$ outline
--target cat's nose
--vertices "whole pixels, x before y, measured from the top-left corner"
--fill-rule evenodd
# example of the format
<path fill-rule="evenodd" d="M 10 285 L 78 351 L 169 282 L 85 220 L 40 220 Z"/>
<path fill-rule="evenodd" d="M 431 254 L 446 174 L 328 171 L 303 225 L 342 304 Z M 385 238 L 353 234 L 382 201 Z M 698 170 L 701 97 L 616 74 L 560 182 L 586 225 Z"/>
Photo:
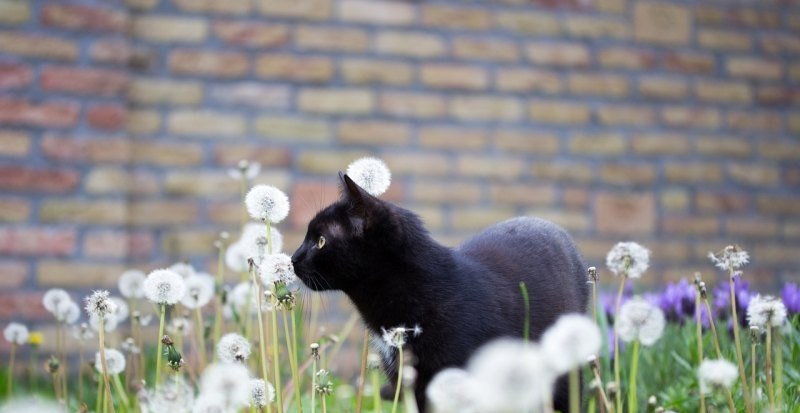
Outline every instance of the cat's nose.
<path fill-rule="evenodd" d="M 302 246 L 292 255 L 291 259 L 293 266 L 295 266 L 300 262 L 302 261 L 305 255 L 305 250 Z"/>

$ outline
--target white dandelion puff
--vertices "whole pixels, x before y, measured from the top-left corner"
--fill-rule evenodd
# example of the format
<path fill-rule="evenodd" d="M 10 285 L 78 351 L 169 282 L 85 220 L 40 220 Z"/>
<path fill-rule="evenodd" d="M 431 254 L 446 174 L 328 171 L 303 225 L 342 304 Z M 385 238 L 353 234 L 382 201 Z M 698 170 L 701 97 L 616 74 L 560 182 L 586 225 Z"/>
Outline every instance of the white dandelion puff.
<path fill-rule="evenodd" d="M 479 395 L 483 392 L 475 379 L 471 377 L 467 371 L 457 368 L 448 368 L 441 371 L 435 375 L 426 389 L 426 394 L 428 401 L 437 413 L 478 413 Z"/>
<path fill-rule="evenodd" d="M 119 323 L 119 319 L 113 316 L 108 316 L 103 319 L 104 332 L 112 332 L 116 330 Z M 89 320 L 89 324 L 94 331 L 99 331 L 100 323 L 100 317 L 96 315 L 90 315 Z"/>
<path fill-rule="evenodd" d="M 370 157 L 365 157 L 352 162 L 347 169 L 347 176 L 351 178 L 357 185 L 373 196 L 378 196 L 386 192 L 390 185 L 391 181 L 391 173 L 389 169 L 383 161 L 379 159 Z"/>
<path fill-rule="evenodd" d="M 214 295 L 214 286 L 215 282 L 213 277 L 207 274 L 200 273 L 195 275 L 190 276 L 185 279 L 186 292 L 181 300 L 182 305 L 189 309 L 194 309 L 204 307 L 210 302 Z"/>
<path fill-rule="evenodd" d="M 787 309 L 780 299 L 769 295 L 763 296 L 759 294 L 752 298 L 747 309 L 747 318 L 751 327 L 758 327 L 760 331 L 766 331 L 766 328 L 773 327 L 779 327 L 783 325 L 787 318 Z"/>
<path fill-rule="evenodd" d="M 78 325 L 72 327 L 72 337 L 80 341 L 86 341 L 94 338 L 94 333 L 90 328 L 89 324 L 84 322 Z"/>
<path fill-rule="evenodd" d="M 186 262 L 177 262 L 169 267 L 168 269 L 176 273 L 184 278 L 197 274 L 195 268 L 190 264 Z"/>
<path fill-rule="evenodd" d="M 223 315 L 228 319 L 234 318 L 234 313 L 239 317 L 246 315 L 248 311 L 252 314 L 257 314 L 258 310 L 258 304 L 256 295 L 250 283 L 246 282 L 242 282 L 233 287 L 227 294 L 227 301 L 223 310 Z M 262 310 L 266 307 L 262 305 Z"/>
<path fill-rule="evenodd" d="M 66 323 L 67 324 L 73 324 L 79 320 L 80 316 L 80 308 L 77 303 L 71 300 L 67 301 L 62 301 L 57 305 L 55 310 L 53 313 L 57 321 Z"/>
<path fill-rule="evenodd" d="M 225 252 L 225 265 L 232 271 L 239 273 L 247 272 L 249 269 L 249 265 L 248 260 L 251 256 L 251 251 L 242 241 L 229 245 Z"/>
<path fill-rule="evenodd" d="M 403 326 L 394 327 L 389 329 L 381 328 L 382 332 L 382 339 L 385 344 L 391 347 L 399 348 L 403 347 L 406 343 L 409 335 L 416 337 L 422 333 L 422 328 L 417 324 L 414 328 L 407 328 Z"/>
<path fill-rule="evenodd" d="M 250 162 L 246 160 L 240 160 L 236 168 L 230 168 L 226 171 L 229 177 L 235 180 L 251 180 L 258 176 L 261 170 L 261 165 L 257 162 Z"/>
<path fill-rule="evenodd" d="M 624 275 L 630 278 L 639 278 L 649 268 L 650 251 L 639 244 L 634 242 L 619 242 L 608 253 L 606 259 L 606 264 L 610 271 L 617 276 Z"/>
<path fill-rule="evenodd" d="M 266 256 L 259 270 L 262 282 L 267 285 L 277 282 L 282 282 L 288 285 L 297 279 L 291 259 L 288 255 L 281 253 L 277 254 L 271 254 Z"/>
<path fill-rule="evenodd" d="M 160 386 L 157 391 L 148 391 L 146 403 L 151 413 L 163 412 L 184 413 L 189 412 L 195 401 L 193 388 L 179 375 L 173 375 L 172 379 L 168 380 Z"/>
<path fill-rule="evenodd" d="M 143 284 L 146 277 L 145 273 L 139 270 L 128 270 L 121 275 L 118 281 L 118 288 L 122 297 L 137 299 L 144 297 L 144 293 Z"/>
<path fill-rule="evenodd" d="M 251 354 L 251 343 L 244 337 L 235 333 L 228 333 L 220 339 L 217 347 L 219 360 L 227 363 L 242 362 L 247 360 Z"/>
<path fill-rule="evenodd" d="M 275 391 L 274 386 L 262 379 L 251 379 L 250 383 L 251 389 L 251 406 L 254 407 L 260 408 L 265 406 L 273 401 L 275 397 Z"/>
<path fill-rule="evenodd" d="M 247 249 L 251 251 L 251 257 L 262 256 L 269 253 L 267 233 L 264 223 L 255 223 L 251 222 L 244 225 L 240 238 L 238 242 L 242 243 Z M 279 230 L 270 225 L 270 236 L 272 243 L 271 253 L 278 253 L 282 251 L 283 245 L 283 237 Z"/>
<path fill-rule="evenodd" d="M 710 251 L 708 254 L 709 259 L 720 269 L 726 271 L 730 269 L 737 269 L 742 267 L 749 262 L 749 256 L 748 252 L 743 250 L 737 245 L 728 245 L 720 251 L 716 253 Z"/>
<path fill-rule="evenodd" d="M 558 374 L 566 373 L 584 363 L 589 357 L 598 353 L 602 343 L 601 333 L 596 324 L 586 316 L 575 314 L 569 314 L 560 317 L 555 324 L 544 332 L 541 341 L 541 347 L 548 365 Z"/>
<path fill-rule="evenodd" d="M 123 372 L 126 367 L 126 359 L 123 353 L 115 349 L 105 348 L 106 368 L 108 375 L 115 375 Z M 102 360 L 100 352 L 98 351 L 95 355 L 95 369 L 102 374 L 101 365 Z"/>
<path fill-rule="evenodd" d="M 115 305 L 116 309 L 112 315 L 120 323 L 124 322 L 129 316 L 129 307 L 126 301 L 119 297 L 112 296 L 110 299 Z"/>
<path fill-rule="evenodd" d="M 203 394 L 201 393 L 192 406 L 191 413 L 231 413 L 234 411 L 226 405 L 225 397 L 221 394 L 217 393 L 211 394 Z"/>
<path fill-rule="evenodd" d="M 200 395 L 218 394 L 223 397 L 223 404 L 226 409 L 238 409 L 249 405 L 251 394 L 251 389 L 249 385 L 250 378 L 247 368 L 240 364 L 216 363 L 208 366 L 203 372 L 200 383 Z"/>
<path fill-rule="evenodd" d="M 279 223 L 288 216 L 290 206 L 288 197 L 284 192 L 272 186 L 264 185 L 255 185 L 247 194 L 245 198 L 245 204 L 248 212 L 253 219 L 275 223 Z"/>
<path fill-rule="evenodd" d="M 56 315 L 57 309 L 59 305 L 63 302 L 73 301 L 70 296 L 65 290 L 58 288 L 54 288 L 46 291 L 42 299 L 42 303 L 45 309 L 52 314 Z"/>
<path fill-rule="evenodd" d="M 29 331 L 27 327 L 20 323 L 14 322 L 10 322 L 6 327 L 3 332 L 4 337 L 6 341 L 12 344 L 21 345 L 25 345 L 28 341 L 29 335 Z"/>
<path fill-rule="evenodd" d="M 649 346 L 658 341 L 662 334 L 665 326 L 665 317 L 663 311 L 640 297 L 635 297 L 621 306 L 617 327 L 617 331 L 620 339 L 626 342 L 637 340 L 644 346 Z"/>
<path fill-rule="evenodd" d="M 182 299 L 185 293 L 185 283 L 183 278 L 177 273 L 171 270 L 165 269 L 157 269 L 150 273 L 147 277 L 144 283 L 144 288 L 146 297 L 153 302 L 158 304 L 173 305 Z"/>
<path fill-rule="evenodd" d="M 549 397 L 557 376 L 547 366 L 541 351 L 536 344 L 510 339 L 499 339 L 482 346 L 469 361 L 467 370 L 476 381 L 481 390 L 478 402 L 479 411 L 521 411 L 538 410 Z"/>
<path fill-rule="evenodd" d="M 169 334 L 176 336 L 188 336 L 191 330 L 191 323 L 188 318 L 182 317 L 176 317 L 172 318 L 166 328 Z"/>
<path fill-rule="evenodd" d="M 707 359 L 702 361 L 698 369 L 698 376 L 702 393 L 706 394 L 715 388 L 730 389 L 738 377 L 738 371 L 736 366 L 732 363 L 723 359 Z"/>
<path fill-rule="evenodd" d="M 110 298 L 110 293 L 106 290 L 97 290 L 85 299 L 85 310 L 90 316 L 103 317 L 112 315 L 116 310 L 116 305 Z"/>

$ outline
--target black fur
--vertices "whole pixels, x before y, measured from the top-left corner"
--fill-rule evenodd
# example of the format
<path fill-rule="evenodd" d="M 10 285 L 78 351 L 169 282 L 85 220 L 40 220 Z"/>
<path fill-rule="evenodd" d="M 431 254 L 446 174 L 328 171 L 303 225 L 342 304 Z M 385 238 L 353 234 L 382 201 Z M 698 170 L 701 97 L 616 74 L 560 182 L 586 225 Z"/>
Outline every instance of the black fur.
<path fill-rule="evenodd" d="M 373 334 L 380 335 L 381 328 L 421 326 L 423 334 L 409 338 L 408 347 L 416 357 L 418 377 L 415 393 L 422 412 L 425 408 L 424 388 L 438 371 L 448 366 L 463 366 L 477 348 L 494 338 L 504 336 L 522 337 L 525 311 L 518 283 L 524 280 L 530 293 L 531 318 L 530 331 L 534 340 L 563 313 L 585 312 L 588 292 L 583 261 L 571 238 L 563 229 L 545 220 L 534 218 L 516 218 L 491 226 L 458 248 L 447 248 L 434 241 L 414 213 L 371 196 L 342 174 L 342 198 L 315 215 L 309 224 L 305 240 L 292 257 L 297 275 L 310 288 L 316 290 L 340 290 L 350 297 Z M 555 396 L 556 410 L 569 411 L 565 381 L 561 378 Z M 396 377 L 396 368 L 391 360 L 383 360 L 387 377 Z M 317 248 L 320 235 L 326 238 L 323 248 Z"/>

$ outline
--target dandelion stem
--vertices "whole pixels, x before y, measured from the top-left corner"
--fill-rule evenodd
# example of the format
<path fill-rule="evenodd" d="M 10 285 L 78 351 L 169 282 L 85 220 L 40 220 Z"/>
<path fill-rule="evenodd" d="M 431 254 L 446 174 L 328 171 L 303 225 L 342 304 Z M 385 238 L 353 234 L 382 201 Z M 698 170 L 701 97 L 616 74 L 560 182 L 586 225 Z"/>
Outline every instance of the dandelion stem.
<path fill-rule="evenodd" d="M 391 413 L 396 413 L 397 408 L 399 399 L 400 392 L 402 385 L 402 376 L 404 363 L 404 359 L 403 346 L 398 346 L 398 373 L 395 392 Z"/>
<path fill-rule="evenodd" d="M 303 412 L 300 393 L 300 386 L 297 362 L 293 349 L 292 340 L 289 329 L 289 322 L 285 311 L 292 311 L 287 309 L 282 311 L 282 315 L 285 339 L 289 356 L 290 366 L 292 378 L 294 385 L 295 400 L 297 404 L 296 411 Z"/>
<path fill-rule="evenodd" d="M 116 374 L 113 376 L 114 380 L 114 385 L 116 390 L 120 397 L 122 406 L 124 406 L 127 411 L 129 407 L 129 400 L 126 394 L 125 389 L 120 379 L 119 374 Z"/>
<path fill-rule="evenodd" d="M 80 405 L 84 404 L 84 371 L 83 373 L 84 367 L 84 357 L 83 340 L 82 337 L 79 341 L 79 355 L 78 378 L 78 389 L 79 403 Z"/>
<path fill-rule="evenodd" d="M 775 409 L 775 393 L 773 383 L 772 358 L 772 327 L 768 325 L 766 328 L 766 351 L 765 370 L 766 382 L 768 393 L 770 408 L 770 412 L 778 412 Z"/>
<path fill-rule="evenodd" d="M 164 335 L 165 322 L 166 308 L 166 304 L 161 304 L 160 312 L 160 316 L 159 333 L 157 339 L 156 367 L 155 385 L 156 391 L 158 388 L 160 383 L 161 377 L 161 369 L 163 354 L 163 349 L 162 338 Z"/>
<path fill-rule="evenodd" d="M 272 347 L 273 355 L 274 377 L 274 383 L 276 391 L 276 396 L 277 410 L 279 413 L 283 412 L 280 368 L 278 348 L 278 333 L 277 326 L 278 322 L 277 317 L 277 303 L 273 303 L 273 310 L 269 313 L 271 314 L 272 334 Z M 272 298 L 277 296 L 273 293 Z"/>
<path fill-rule="evenodd" d="M 255 272 L 254 264 L 251 260 L 250 265 L 250 271 L 252 278 L 253 287 L 257 303 L 257 317 L 259 333 L 259 347 L 260 353 L 259 355 L 263 379 L 268 382 L 267 356 L 266 345 L 266 335 L 264 329 L 262 311 L 262 304 L 260 288 Z"/>
<path fill-rule="evenodd" d="M 106 401 L 109 406 L 112 413 L 114 413 L 113 398 L 112 399 L 107 369 L 107 361 L 106 361 L 104 337 L 105 333 L 104 316 L 100 314 L 99 321 L 98 335 L 99 337 L 99 348 L 101 363 L 103 379 L 104 381 Z"/>
<path fill-rule="evenodd" d="M 101 412 L 101 406 L 104 406 L 103 402 L 104 396 L 104 382 L 98 376 L 98 384 L 96 396 L 96 401 L 95 412 Z"/>
<path fill-rule="evenodd" d="M 697 363 L 699 367 L 702 364 L 703 360 L 703 341 L 702 326 L 701 322 L 700 291 L 697 291 L 695 295 L 695 307 L 696 329 L 697 351 L 698 360 Z M 705 394 L 701 391 L 699 392 L 700 400 L 700 413 L 705 413 L 706 411 Z"/>
<path fill-rule="evenodd" d="M 591 368 L 595 378 L 599 384 L 598 387 L 598 393 L 600 396 L 603 405 L 608 412 L 612 412 L 614 411 L 610 401 L 609 401 L 604 388 L 602 378 L 600 374 L 599 366 L 593 362 Z"/>
<path fill-rule="evenodd" d="M 707 315 L 709 320 L 709 323 L 712 333 L 713 340 L 715 348 L 716 355 L 718 359 L 723 359 L 719 342 L 717 331 L 711 310 L 709 302 L 706 297 L 703 300 L 706 310 Z"/>
<path fill-rule="evenodd" d="M 356 409 L 355 413 L 361 413 L 363 400 L 364 390 L 366 378 L 367 361 L 368 357 L 369 338 L 369 334 L 366 328 L 364 331 L 364 337 L 361 357 L 360 378 L 357 391 Z"/>
<path fill-rule="evenodd" d="M 747 381 L 744 369 L 743 357 L 741 348 L 738 317 L 737 312 L 737 306 L 735 290 L 735 275 L 732 267 L 729 267 L 730 276 L 729 279 L 729 287 L 731 310 L 733 326 L 735 346 L 743 397 L 747 407 L 747 411 L 752 413 L 752 407 L 747 386 Z"/>
<path fill-rule="evenodd" d="M 623 274 L 620 280 L 620 284 L 615 304 L 614 323 L 613 346 L 614 344 L 614 380 L 619 389 L 615 394 L 615 412 L 622 412 L 621 384 L 620 379 L 619 343 L 618 330 L 619 314 L 626 278 L 625 274 Z"/>
<path fill-rule="evenodd" d="M 312 377 L 311 400 L 311 413 L 315 413 L 316 405 L 316 376 L 317 356 L 312 354 Z"/>
<path fill-rule="evenodd" d="M 529 339 L 530 321 L 530 308 L 529 297 L 528 293 L 527 288 L 524 282 L 520 282 L 519 286 L 523 299 L 525 316 L 524 321 L 525 323 L 523 327 L 523 340 L 527 343 Z"/>
<path fill-rule="evenodd" d="M 756 399 L 756 358 L 757 360 L 756 346 L 757 344 L 755 335 L 753 334 L 751 342 L 751 381 L 751 401 L 752 399 L 755 407 Z"/>
<path fill-rule="evenodd" d="M 196 323 L 196 327 L 195 327 L 197 343 L 196 348 L 198 355 L 198 363 L 197 370 L 202 371 L 206 363 L 206 348 L 205 343 L 203 337 L 203 333 L 205 329 L 202 316 L 202 311 L 199 306 L 195 309 Z"/>
<path fill-rule="evenodd" d="M 579 367 L 576 367 L 569 372 L 569 407 L 570 413 L 580 413 L 580 390 L 579 371 Z"/>
<path fill-rule="evenodd" d="M 637 378 L 639 358 L 639 350 L 640 344 L 639 340 L 634 340 L 632 347 L 632 351 L 628 393 L 628 413 L 636 413 L 638 408 L 637 403 L 638 403 L 637 396 Z"/>
<path fill-rule="evenodd" d="M 13 386 L 14 370 L 16 354 L 17 344 L 12 342 L 11 348 L 9 365 L 8 369 L 7 392 L 7 397 L 11 398 L 13 391 Z"/>
<path fill-rule="evenodd" d="M 380 379 L 379 374 L 376 369 L 372 368 L 370 374 L 372 387 L 373 389 L 372 397 L 373 395 L 373 413 L 382 413 L 382 403 L 380 393 Z"/>
<path fill-rule="evenodd" d="M 777 329 L 775 332 L 775 365 L 774 374 L 775 382 L 777 411 L 782 411 L 783 407 L 783 356 L 782 335 Z"/>
<path fill-rule="evenodd" d="M 216 299 L 217 301 L 214 325 L 214 348 L 216 349 L 222 333 L 222 313 L 224 304 L 222 299 L 223 293 L 224 270 L 223 263 L 223 258 L 225 247 L 224 241 L 219 244 L 217 260 L 216 294 Z"/>

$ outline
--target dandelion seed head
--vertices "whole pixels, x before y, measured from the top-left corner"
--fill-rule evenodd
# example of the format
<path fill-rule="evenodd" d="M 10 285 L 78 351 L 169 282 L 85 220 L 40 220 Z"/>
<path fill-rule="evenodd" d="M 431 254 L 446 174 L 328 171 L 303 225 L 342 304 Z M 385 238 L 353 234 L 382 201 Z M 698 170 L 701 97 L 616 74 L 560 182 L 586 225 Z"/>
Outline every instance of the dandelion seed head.
<path fill-rule="evenodd" d="M 228 333 L 219 340 L 218 347 L 218 356 L 221 362 L 232 363 L 239 361 L 241 359 L 247 360 L 251 353 L 251 343 L 244 337 L 235 333 Z"/>
<path fill-rule="evenodd" d="M 14 322 L 10 322 L 5 328 L 3 332 L 4 337 L 7 342 L 18 345 L 23 345 L 27 343 L 29 338 L 29 332 L 28 328 L 24 325 L 20 323 Z"/>
<path fill-rule="evenodd" d="M 238 163 L 236 168 L 229 168 L 227 171 L 229 177 L 235 180 L 251 180 L 258 176 L 261 170 L 261 165 L 257 162 L 250 162 L 246 160 L 242 160 Z"/>
<path fill-rule="evenodd" d="M 255 258 L 265 255 L 269 253 L 266 226 L 262 223 L 255 223 L 251 222 L 244 225 L 240 238 L 238 242 L 243 243 L 251 253 L 251 257 Z M 272 253 L 278 253 L 282 251 L 283 245 L 283 237 L 280 231 L 272 226 L 270 226 L 270 235 L 272 243 Z"/>
<path fill-rule="evenodd" d="M 412 328 L 407 328 L 403 326 L 394 327 L 389 329 L 381 328 L 382 332 L 382 339 L 385 344 L 391 347 L 400 348 L 405 345 L 409 336 L 416 337 L 422 333 L 422 328 L 418 325 Z"/>
<path fill-rule="evenodd" d="M 437 413 L 478 413 L 479 396 L 482 390 L 476 380 L 472 378 L 468 372 L 462 369 L 456 368 L 448 368 L 441 371 L 435 375 L 426 389 L 426 396 L 428 401 Z"/>
<path fill-rule="evenodd" d="M 62 301 L 58 303 L 53 313 L 55 317 L 58 321 L 63 322 L 67 324 L 73 324 L 79 320 L 80 316 L 80 308 L 77 303 L 71 300 L 67 301 Z"/>
<path fill-rule="evenodd" d="M 759 294 L 751 299 L 747 308 L 747 316 L 750 327 L 756 327 L 763 331 L 771 327 L 780 327 L 786 322 L 787 316 L 787 309 L 780 299 L 769 295 L 763 296 Z"/>
<path fill-rule="evenodd" d="M 189 412 L 195 401 L 194 392 L 193 388 L 179 375 L 174 375 L 171 379 L 164 382 L 159 387 L 157 391 L 154 390 L 147 393 L 146 404 L 151 413 L 165 412 L 180 413 L 184 413 Z"/>
<path fill-rule="evenodd" d="M 248 271 L 249 267 L 248 260 L 250 257 L 250 249 L 246 247 L 244 243 L 240 242 L 236 242 L 227 247 L 225 254 L 225 264 L 232 272 L 241 273 Z"/>
<path fill-rule="evenodd" d="M 596 324 L 586 316 L 575 314 L 569 314 L 560 317 L 552 327 L 545 331 L 540 342 L 545 360 L 556 373 L 563 374 L 586 362 L 589 357 L 598 353 L 602 343 L 601 333 Z"/>
<path fill-rule="evenodd" d="M 185 293 L 186 288 L 184 278 L 174 271 L 167 269 L 158 269 L 153 271 L 148 275 L 143 284 L 146 297 L 151 301 L 157 304 L 168 305 L 173 305 L 182 299 Z"/>
<path fill-rule="evenodd" d="M 46 310 L 52 314 L 56 315 L 58 306 L 63 302 L 72 301 L 71 297 L 65 290 L 58 288 L 54 288 L 52 289 L 48 289 L 43 296 L 42 301 L 43 305 Z"/>
<path fill-rule="evenodd" d="M 264 185 L 256 185 L 250 189 L 245 198 L 246 209 L 252 218 L 261 221 L 269 221 L 273 223 L 279 223 L 288 216 L 290 206 L 288 197 L 284 192 L 272 186 Z"/>
<path fill-rule="evenodd" d="M 738 377 L 738 371 L 736 366 L 732 363 L 723 359 L 704 359 L 698 369 L 698 376 L 702 393 L 707 394 L 715 388 L 719 388 L 730 389 Z"/>
<path fill-rule="evenodd" d="M 72 334 L 74 338 L 80 341 L 85 341 L 94 338 L 94 334 L 90 327 L 89 323 L 84 322 L 79 325 L 72 327 Z"/>
<path fill-rule="evenodd" d="M 624 275 L 630 278 L 640 278 L 649 267 L 650 251 L 639 244 L 634 242 L 619 242 L 608 253 L 606 259 L 606 265 L 613 274 L 617 276 Z"/>
<path fill-rule="evenodd" d="M 144 293 L 143 284 L 146 277 L 145 273 L 139 270 L 128 270 L 121 275 L 118 281 L 118 286 L 120 293 L 123 297 L 136 299 L 144 297 Z"/>
<path fill-rule="evenodd" d="M 715 266 L 724 271 L 731 269 L 737 269 L 742 267 L 749 262 L 749 256 L 748 252 L 743 250 L 737 245 L 730 245 L 715 253 L 711 252 L 707 253 L 709 258 Z"/>
<path fill-rule="evenodd" d="M 617 331 L 620 339 L 627 342 L 638 340 L 642 345 L 649 346 L 658 341 L 662 334 L 666 323 L 663 311 L 640 297 L 635 297 L 622 305 L 619 316 L 619 320 L 617 324 Z"/>
<path fill-rule="evenodd" d="M 205 394 L 201 393 L 195 401 L 192 407 L 191 413 L 232 413 L 235 411 L 227 407 L 225 397 L 221 394 Z"/>
<path fill-rule="evenodd" d="M 261 408 L 274 401 L 275 395 L 275 390 L 273 385 L 262 379 L 250 379 L 251 393 L 251 406 Z"/>
<path fill-rule="evenodd" d="M 124 372 L 126 365 L 126 359 L 123 353 L 115 349 L 109 348 L 105 348 L 105 355 L 107 373 L 112 376 Z M 98 350 L 95 354 L 95 369 L 102 374 L 101 354 Z"/>
<path fill-rule="evenodd" d="M 213 277 L 204 273 L 200 273 L 190 276 L 185 279 L 186 291 L 180 303 L 185 307 L 192 310 L 206 306 L 214 296 L 214 286 L 215 282 Z"/>
<path fill-rule="evenodd" d="M 110 293 L 106 290 L 98 290 L 95 291 L 85 299 L 85 310 L 90 316 L 103 317 L 112 315 L 116 310 L 116 305 L 110 298 Z"/>
<path fill-rule="evenodd" d="M 191 323 L 188 318 L 182 317 L 176 317 L 172 318 L 167 326 L 168 333 L 175 336 L 188 336 L 191 330 Z"/>
<path fill-rule="evenodd" d="M 373 196 L 379 196 L 387 191 L 391 182 L 391 173 L 389 169 L 383 161 L 379 159 L 370 157 L 365 157 L 352 162 L 347 169 L 347 176 L 351 178 L 357 185 Z"/>
<path fill-rule="evenodd" d="M 119 319 L 113 316 L 109 316 L 104 318 L 103 319 L 104 332 L 112 332 L 116 330 L 119 324 Z M 91 328 L 95 331 L 99 331 L 100 325 L 100 317 L 96 315 L 89 315 L 89 324 Z"/>
<path fill-rule="evenodd" d="M 126 301 L 119 297 L 113 296 L 109 298 L 115 305 L 116 309 L 111 316 L 117 319 L 118 323 L 122 323 L 128 318 L 129 314 L 129 307 Z"/>
<path fill-rule="evenodd" d="M 297 279 L 291 259 L 287 254 L 279 253 L 265 256 L 259 271 L 262 282 L 266 285 L 278 282 L 282 282 L 288 285 L 296 281 Z"/>
<path fill-rule="evenodd" d="M 249 405 L 251 396 L 250 379 L 247 368 L 238 363 L 216 363 L 208 366 L 203 373 L 200 382 L 200 394 L 204 396 L 216 394 L 222 395 L 225 408 L 232 409 L 238 409 Z"/>

